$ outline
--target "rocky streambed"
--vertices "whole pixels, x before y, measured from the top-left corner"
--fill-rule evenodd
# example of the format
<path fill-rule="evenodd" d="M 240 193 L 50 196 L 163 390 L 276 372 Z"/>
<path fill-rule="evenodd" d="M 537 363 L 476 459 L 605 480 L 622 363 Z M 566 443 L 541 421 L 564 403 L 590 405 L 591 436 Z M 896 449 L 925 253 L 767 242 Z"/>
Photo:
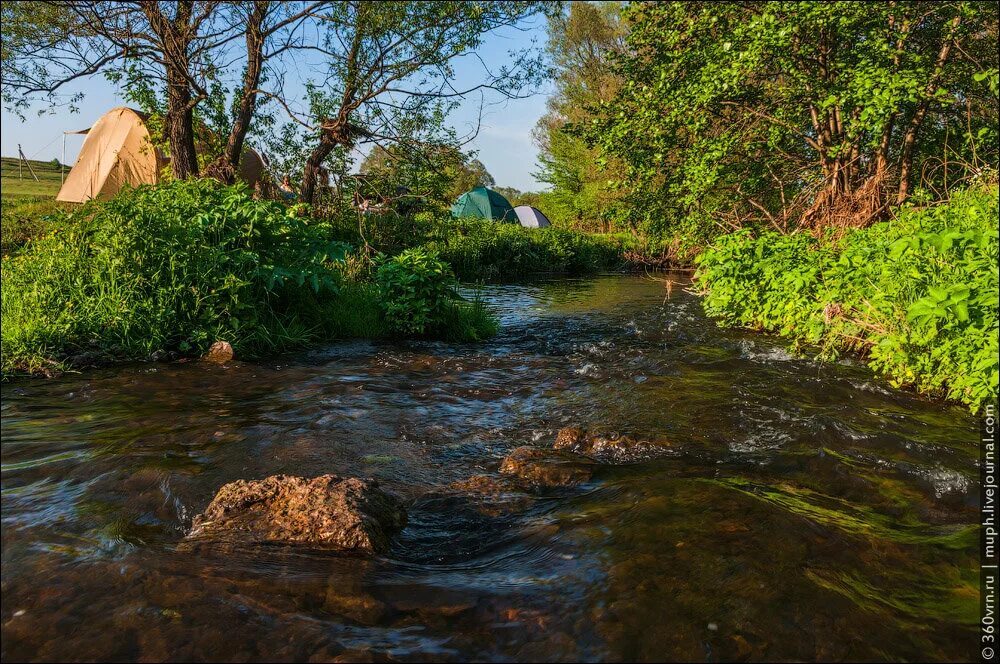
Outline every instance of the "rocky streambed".
<path fill-rule="evenodd" d="M 203 513 L 194 517 L 192 528 L 185 538 L 190 541 L 222 541 L 243 547 L 264 544 L 302 545 L 362 554 L 385 553 L 390 547 L 390 538 L 406 526 L 406 511 L 402 500 L 380 489 L 376 480 L 325 475 L 312 478 L 276 475 L 259 480 L 239 480 L 223 486 Z M 573 486 L 590 480 L 595 459 L 560 449 L 566 447 L 586 451 L 600 458 L 618 460 L 634 458 L 639 449 L 644 459 L 669 446 L 638 442 L 626 437 L 589 437 L 579 428 L 565 428 L 557 434 L 554 449 L 524 446 L 516 448 L 503 459 L 499 471 L 504 479 L 481 475 L 450 484 L 450 488 L 460 494 L 467 492 L 480 496 L 496 496 L 506 493 L 527 493 L 547 488 Z"/>
<path fill-rule="evenodd" d="M 4 660 L 494 661 L 771 660 L 953 660 L 974 658 L 978 596 L 976 533 L 977 422 L 963 410 L 889 388 L 854 363 L 827 364 L 794 355 L 779 340 L 719 329 L 702 315 L 697 298 L 649 279 L 619 276 L 488 288 L 485 294 L 502 315 L 501 337 L 482 345 L 341 343 L 268 362 L 154 364 L 2 385 L 2 656 Z"/>

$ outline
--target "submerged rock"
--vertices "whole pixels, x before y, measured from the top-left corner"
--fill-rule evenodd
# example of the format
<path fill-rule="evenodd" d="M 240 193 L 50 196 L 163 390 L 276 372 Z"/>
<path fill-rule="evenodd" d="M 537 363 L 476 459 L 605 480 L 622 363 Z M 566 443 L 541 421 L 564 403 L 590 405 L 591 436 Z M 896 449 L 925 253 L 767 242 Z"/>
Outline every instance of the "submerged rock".
<path fill-rule="evenodd" d="M 456 481 L 448 485 L 449 489 L 469 494 L 493 497 L 507 493 L 517 491 L 520 487 L 513 483 L 507 478 L 499 478 L 481 474 L 474 475 L 464 480 Z"/>
<path fill-rule="evenodd" d="M 276 475 L 260 480 L 239 480 L 223 486 L 203 513 L 195 517 L 189 538 L 223 537 L 253 543 L 278 543 L 303 544 L 369 553 L 383 552 L 388 549 L 390 538 L 406 525 L 406 513 L 400 500 L 380 489 L 375 481 L 325 475 L 313 478 Z"/>
<path fill-rule="evenodd" d="M 592 474 L 591 465 L 587 460 L 565 452 L 523 446 L 515 449 L 503 460 L 499 471 L 503 474 L 515 476 L 533 485 L 540 486 L 571 486 L 589 480 Z"/>
<path fill-rule="evenodd" d="M 591 435 L 582 429 L 574 427 L 567 427 L 558 432 L 553 447 L 554 449 L 574 452 L 603 463 L 614 464 L 632 463 L 674 454 L 673 444 L 669 441 L 661 440 L 652 441 L 635 439 L 628 436 L 615 436 Z"/>
<path fill-rule="evenodd" d="M 377 624 L 387 615 L 388 606 L 368 593 L 357 591 L 346 591 L 332 583 L 328 588 L 324 604 L 324 610 L 349 619 L 360 624 L 369 626 Z"/>
<path fill-rule="evenodd" d="M 220 340 L 213 343 L 203 357 L 204 361 L 220 364 L 228 362 L 234 359 L 234 351 L 230 343 L 225 341 Z"/>
<path fill-rule="evenodd" d="M 529 494 L 532 486 L 515 476 L 505 475 L 497 477 L 479 474 L 447 485 L 446 491 L 455 492 L 464 497 L 468 504 L 479 513 L 493 517 L 497 517 L 526 509 L 533 499 Z"/>

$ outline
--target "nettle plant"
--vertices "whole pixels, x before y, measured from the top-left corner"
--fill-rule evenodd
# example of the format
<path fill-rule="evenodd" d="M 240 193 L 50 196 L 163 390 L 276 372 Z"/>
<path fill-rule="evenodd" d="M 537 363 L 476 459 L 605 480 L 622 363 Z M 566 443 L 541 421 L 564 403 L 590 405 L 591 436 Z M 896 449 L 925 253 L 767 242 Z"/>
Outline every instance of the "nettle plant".
<path fill-rule="evenodd" d="M 415 248 L 407 250 L 388 260 L 378 269 L 377 276 L 381 307 L 389 326 L 395 333 L 407 335 L 420 335 L 428 333 L 443 321 L 449 309 L 454 306 L 459 297 L 456 291 L 457 281 L 449 265 L 442 260 L 436 252 Z"/>

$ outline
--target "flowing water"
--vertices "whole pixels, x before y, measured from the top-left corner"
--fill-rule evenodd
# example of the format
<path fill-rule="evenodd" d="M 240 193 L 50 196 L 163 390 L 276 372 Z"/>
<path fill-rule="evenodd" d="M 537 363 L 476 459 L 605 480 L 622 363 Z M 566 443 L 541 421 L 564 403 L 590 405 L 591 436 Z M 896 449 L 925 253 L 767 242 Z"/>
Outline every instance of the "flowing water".
<path fill-rule="evenodd" d="M 977 425 L 966 411 L 888 387 L 855 362 L 821 363 L 794 356 L 779 339 L 718 328 L 702 314 L 697 297 L 647 278 L 615 276 L 488 288 L 485 295 L 502 316 L 503 332 L 485 345 L 344 342 L 264 363 L 142 365 L 60 378 L 11 382 L 2 387 L 2 654 L 4 660 L 526 660 L 953 660 L 977 657 Z M 366 558 L 277 546 L 222 551 L 184 547 L 186 528 L 224 482 L 279 473 L 317 475 L 369 476 L 410 501 L 408 525 L 385 556 Z M 446 488 L 452 482 L 496 472 L 504 454 L 518 445 L 550 446 L 558 428 L 569 425 L 674 442 L 671 456 L 646 463 L 600 467 L 588 484 L 572 488 L 484 500 Z"/>

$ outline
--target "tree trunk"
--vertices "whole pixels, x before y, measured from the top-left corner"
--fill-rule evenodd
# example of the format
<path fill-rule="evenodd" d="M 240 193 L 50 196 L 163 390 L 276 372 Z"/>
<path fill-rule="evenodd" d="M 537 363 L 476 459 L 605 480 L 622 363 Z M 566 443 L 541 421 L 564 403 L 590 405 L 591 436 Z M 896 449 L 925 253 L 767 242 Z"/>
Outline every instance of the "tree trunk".
<path fill-rule="evenodd" d="M 310 204 L 315 204 L 316 186 L 322 164 L 337 145 L 332 133 L 323 131 L 319 142 L 307 159 L 303 174 L 303 179 L 300 194 L 300 200 Z"/>
<path fill-rule="evenodd" d="M 146 2 L 141 5 L 151 28 L 158 38 L 167 81 L 167 95 L 166 132 L 170 150 L 172 173 L 177 180 L 199 175 L 199 171 L 194 139 L 193 110 L 196 103 L 192 98 L 191 83 L 188 78 L 189 48 L 193 36 L 190 24 L 194 6 L 193 0 L 181 0 L 175 4 L 175 15 L 173 19 L 167 17 L 158 3 Z"/>
<path fill-rule="evenodd" d="M 199 171 L 194 139 L 193 114 L 193 106 L 191 102 L 191 91 L 183 74 L 177 72 L 176 67 L 168 67 L 168 107 L 166 119 L 167 123 L 167 137 L 169 142 L 172 172 L 175 179 L 183 179 L 198 176 Z"/>
<path fill-rule="evenodd" d="M 903 141 L 900 172 L 900 180 L 897 195 L 897 204 L 903 203 L 909 196 L 913 157 L 916 144 L 916 137 L 928 109 L 930 102 L 938 87 L 942 73 L 952 46 L 955 33 L 961 22 L 961 16 L 957 16 L 951 21 L 949 33 L 942 44 L 935 65 L 935 69 L 925 89 L 924 98 L 918 107 L 907 128 Z"/>
<path fill-rule="evenodd" d="M 268 6 L 264 0 L 257 0 L 249 17 L 246 32 L 247 66 L 245 73 L 240 104 L 221 159 L 221 166 L 218 170 L 218 178 L 229 184 L 233 183 L 240 170 L 240 164 L 246 137 L 250 127 L 257 100 L 257 91 L 264 62 L 264 35 L 262 29 Z"/>

